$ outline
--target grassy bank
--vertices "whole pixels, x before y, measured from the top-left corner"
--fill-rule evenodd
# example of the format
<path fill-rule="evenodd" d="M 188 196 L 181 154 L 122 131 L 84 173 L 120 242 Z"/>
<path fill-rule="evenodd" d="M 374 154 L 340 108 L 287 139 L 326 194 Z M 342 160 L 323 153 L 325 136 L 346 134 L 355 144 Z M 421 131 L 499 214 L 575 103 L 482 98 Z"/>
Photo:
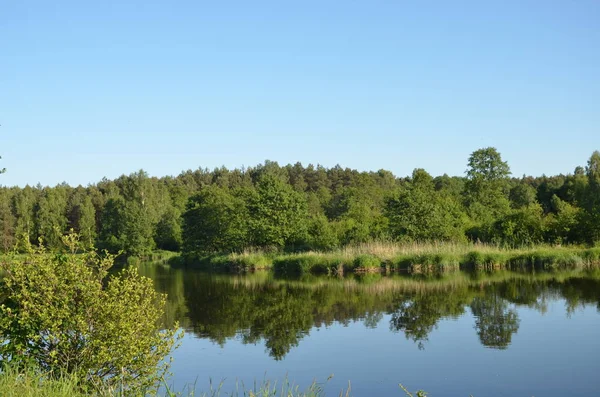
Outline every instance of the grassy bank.
<path fill-rule="evenodd" d="M 175 258 L 174 263 L 216 271 L 237 271 L 272 270 L 278 274 L 342 274 L 346 272 L 383 272 L 404 271 L 412 273 L 449 272 L 459 270 L 495 270 L 530 271 L 567 270 L 600 267 L 600 247 L 591 248 L 574 246 L 566 247 L 539 246 L 519 249 L 507 249 L 495 246 L 479 244 L 412 244 L 408 245 L 374 243 L 348 247 L 338 250 L 323 252 L 313 251 L 298 253 L 272 253 L 254 250 L 240 253 L 207 256 L 198 258 Z"/>

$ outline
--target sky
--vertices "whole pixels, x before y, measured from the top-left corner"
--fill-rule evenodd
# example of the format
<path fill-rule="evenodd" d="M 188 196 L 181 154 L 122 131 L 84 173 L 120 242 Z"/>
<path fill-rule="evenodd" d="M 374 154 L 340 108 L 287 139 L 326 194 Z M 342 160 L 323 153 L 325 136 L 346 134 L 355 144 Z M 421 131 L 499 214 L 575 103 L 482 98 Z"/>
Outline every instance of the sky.
<path fill-rule="evenodd" d="M 283 164 L 299 162 L 371 170 L 386 169 L 401 177 L 410 174 L 414 168 L 424 168 L 432 174 L 464 175 L 469 154 L 481 147 L 496 146 L 516 176 L 567 173 L 586 162 L 593 151 L 600 148 L 600 0 L 490 1 L 352 1 L 348 0 L 288 1 L 52 1 L 0 0 L 0 168 L 7 167 L 0 184 L 11 185 L 68 183 L 85 185 L 143 169 L 153 176 L 176 175 L 187 169 L 254 166 L 268 159 Z"/>

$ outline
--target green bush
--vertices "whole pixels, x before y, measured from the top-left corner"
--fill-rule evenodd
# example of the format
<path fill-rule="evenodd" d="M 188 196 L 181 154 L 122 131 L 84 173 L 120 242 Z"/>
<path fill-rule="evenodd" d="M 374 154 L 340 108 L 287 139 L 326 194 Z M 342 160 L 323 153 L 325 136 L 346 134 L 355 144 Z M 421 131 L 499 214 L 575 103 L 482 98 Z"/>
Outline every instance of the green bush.
<path fill-rule="evenodd" d="M 158 325 L 165 307 L 165 296 L 156 292 L 150 279 L 140 276 L 135 267 L 128 267 L 115 276 L 108 277 L 108 270 L 113 264 L 113 256 L 101 257 L 93 252 L 77 254 L 77 236 L 70 235 L 63 238 L 69 253 L 51 254 L 41 249 L 31 250 L 26 260 L 7 260 L 0 265 L 5 274 L 0 287 L 0 295 L 5 298 L 0 308 L 0 358 L 3 364 L 15 365 L 20 368 L 34 366 L 54 377 L 71 374 L 84 384 L 99 388 L 125 384 L 132 390 L 155 388 L 168 368 L 169 361 L 164 359 L 170 353 L 176 338 L 176 329 L 161 331 Z"/>
<path fill-rule="evenodd" d="M 352 264 L 353 269 L 368 270 L 375 270 L 381 268 L 383 262 L 379 258 L 373 255 L 369 255 L 365 254 L 366 255 L 360 255 L 355 258 Z"/>

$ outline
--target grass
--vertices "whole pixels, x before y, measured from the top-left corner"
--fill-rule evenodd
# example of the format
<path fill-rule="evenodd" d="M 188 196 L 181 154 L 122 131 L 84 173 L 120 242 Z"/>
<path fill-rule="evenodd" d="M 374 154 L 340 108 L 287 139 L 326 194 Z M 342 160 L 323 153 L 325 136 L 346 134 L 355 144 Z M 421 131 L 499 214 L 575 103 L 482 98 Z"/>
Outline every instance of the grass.
<path fill-rule="evenodd" d="M 127 393 L 124 388 L 113 390 L 108 389 L 91 391 L 87 390 L 82 390 L 77 379 L 71 376 L 64 376 L 57 379 L 53 379 L 46 376 L 41 372 L 31 369 L 19 371 L 9 368 L 0 372 L 0 395 L 4 397 L 83 397 L 87 396 L 104 397 L 145 397 L 146 393 L 142 392 L 134 393 Z M 197 392 L 193 384 L 180 392 L 173 391 L 165 384 L 162 391 L 156 395 L 160 397 L 218 397 L 222 396 L 239 397 L 316 397 L 325 396 L 323 385 L 314 381 L 306 390 L 302 390 L 297 386 L 286 379 L 280 383 L 267 380 L 255 384 L 249 388 L 242 383 L 236 383 L 235 391 L 227 392 L 223 391 L 223 382 L 215 386 L 211 385 L 208 392 Z M 401 384 L 398 385 L 407 397 L 424 397 L 428 394 L 419 389 L 414 395 Z M 339 392 L 338 397 L 351 397 L 351 387 L 349 382 L 348 388 Z M 334 376 L 332 375 L 326 380 L 328 381 Z"/>
<path fill-rule="evenodd" d="M 123 385 L 116 389 L 82 389 L 81 385 L 77 378 L 71 375 L 67 375 L 54 379 L 35 369 L 16 370 L 9 367 L 0 372 L 0 397 L 82 397 L 86 396 L 105 397 L 142 397 L 155 394 L 143 392 L 127 392 L 127 386 Z M 301 390 L 299 386 L 286 379 L 280 383 L 274 381 L 266 380 L 254 383 L 250 388 L 237 381 L 233 391 L 227 392 L 223 390 L 223 383 L 216 385 L 211 384 L 209 390 L 205 392 L 196 391 L 195 385 L 191 385 L 180 391 L 172 391 L 165 381 L 157 396 L 162 397 L 218 397 L 222 396 L 241 397 L 315 397 L 324 396 L 323 384 L 314 381 L 307 389 Z M 350 396 L 350 388 L 340 392 L 339 397 Z M 331 376 L 326 380 L 328 381 L 333 377 Z"/>
<path fill-rule="evenodd" d="M 493 245 L 479 244 L 427 243 L 399 244 L 375 242 L 351 246 L 331 251 L 311 251 L 299 253 L 275 253 L 252 250 L 236 253 L 208 256 L 185 261 L 189 265 L 204 268 L 205 270 L 238 271 L 272 270 L 277 274 L 283 275 L 298 274 L 341 274 L 345 272 L 373 272 L 400 271 L 412 273 L 445 273 L 460 270 L 513 270 L 517 271 L 532 270 L 563 270 L 600 267 L 600 247 L 590 248 L 574 246 L 563 247 L 541 246 L 517 249 L 508 249 Z"/>

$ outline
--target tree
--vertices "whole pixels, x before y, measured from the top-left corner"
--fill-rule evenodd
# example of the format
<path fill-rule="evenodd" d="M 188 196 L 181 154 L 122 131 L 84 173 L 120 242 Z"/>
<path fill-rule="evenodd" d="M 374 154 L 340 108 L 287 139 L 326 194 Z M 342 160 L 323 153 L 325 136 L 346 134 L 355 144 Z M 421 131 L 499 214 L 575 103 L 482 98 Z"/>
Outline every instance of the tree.
<path fill-rule="evenodd" d="M 101 257 L 93 252 L 77 254 L 77 236 L 72 234 L 63 238 L 67 249 L 66 253 L 50 254 L 42 248 L 31 251 L 25 261 L 15 259 L 4 262 L 0 265 L 5 274 L 0 290 L 4 300 L 0 308 L 0 360 L 20 366 L 34 363 L 51 376 L 58 377 L 65 373 L 74 375 L 86 385 L 103 388 L 125 387 L 127 392 L 132 392 L 156 388 L 169 363 L 165 358 L 170 352 L 176 338 L 176 328 L 160 331 L 159 324 L 165 305 L 165 296 L 156 293 L 150 279 L 139 276 L 135 267 L 129 267 L 113 277 L 108 277 L 108 270 L 112 265 L 113 256 Z"/>
<path fill-rule="evenodd" d="M 13 197 L 13 212 L 16 218 L 15 235 L 20 244 L 19 248 L 23 251 L 25 243 L 33 242 L 34 238 L 35 223 L 34 220 L 34 208 L 37 201 L 37 193 L 34 189 L 27 185 L 22 189 L 18 190 Z"/>
<path fill-rule="evenodd" d="M 248 204 L 251 239 L 253 245 L 263 247 L 276 247 L 281 248 L 290 243 L 305 238 L 308 216 L 306 198 L 301 194 L 297 192 L 289 185 L 273 174 L 263 173 L 258 181 L 255 195 L 248 196 Z"/>
<path fill-rule="evenodd" d="M 36 221 L 36 230 L 38 238 L 43 238 L 49 248 L 56 249 L 60 247 L 62 234 L 66 231 L 67 225 L 66 211 L 67 203 L 65 190 L 58 187 L 52 189 L 48 188 L 44 189 L 35 209 Z"/>
<path fill-rule="evenodd" d="M 12 212 L 10 204 L 10 193 L 7 189 L 3 189 L 0 192 L 0 248 L 5 252 L 7 252 L 14 247 L 16 241 L 15 234 L 15 226 L 16 220 Z"/>
<path fill-rule="evenodd" d="M 586 190 L 584 207 L 586 212 L 584 222 L 587 236 L 590 243 L 600 242 L 600 151 L 596 151 L 591 155 L 586 168 L 586 173 L 588 180 L 588 185 Z"/>
<path fill-rule="evenodd" d="M 502 216 L 492 225 L 490 233 L 492 241 L 497 244 L 504 245 L 514 248 L 524 246 L 531 246 L 542 242 L 544 235 L 544 228 L 542 215 L 543 211 L 540 205 L 536 203 L 526 207 L 514 210 L 507 214 Z"/>
<path fill-rule="evenodd" d="M 492 147 L 478 149 L 470 155 L 468 162 L 467 177 L 471 184 L 485 182 L 496 182 L 505 180 L 510 174 L 510 169 L 507 163 L 501 160 L 501 156 L 497 149 Z"/>
<path fill-rule="evenodd" d="M 547 216 L 547 240 L 552 243 L 559 244 L 568 244 L 583 240 L 580 231 L 581 227 L 581 209 L 561 200 L 558 196 L 554 195 L 551 200 L 553 210 L 555 211 Z"/>
<path fill-rule="evenodd" d="M 490 225 L 494 220 L 507 213 L 511 207 L 508 198 L 508 177 L 510 174 L 510 169 L 507 163 L 502 161 L 500 153 L 494 147 L 489 147 L 477 150 L 471 154 L 468 161 L 467 178 L 465 185 L 465 201 L 469 214 L 474 221 L 484 228 Z M 478 233 L 483 237 L 486 233 Z"/>
<path fill-rule="evenodd" d="M 435 191 L 432 177 L 423 169 L 414 169 L 410 183 L 398 191 L 395 197 L 390 198 L 387 203 L 386 212 L 389 222 L 390 233 L 396 239 L 412 241 L 457 240 L 464 239 L 464 232 L 465 216 L 460 204 L 452 195 L 445 191 Z"/>
<path fill-rule="evenodd" d="M 100 219 L 100 230 L 98 238 L 98 244 L 99 248 L 107 250 L 112 253 L 116 253 L 124 249 L 125 245 L 124 239 L 124 229 L 123 214 L 125 210 L 125 200 L 120 196 L 116 195 L 107 200 L 103 208 Z"/>
<path fill-rule="evenodd" d="M 69 201 L 67 218 L 68 218 L 69 227 L 75 230 L 81 237 L 81 241 L 88 247 L 94 247 L 96 236 L 96 211 L 90 195 L 88 195 L 86 191 L 82 189 L 83 190 L 76 190 L 71 196 Z"/>
<path fill-rule="evenodd" d="M 118 180 L 121 187 L 122 194 L 112 191 L 112 196 L 107 200 L 103 209 L 99 240 L 99 246 L 108 250 L 113 253 L 123 250 L 128 256 L 143 256 L 149 253 L 155 246 L 154 236 L 155 230 L 157 209 L 155 193 L 144 171 L 140 171 L 127 177 L 123 176 Z"/>
<path fill-rule="evenodd" d="M 511 203 L 511 207 L 517 209 L 523 208 L 531 205 L 537 203 L 536 194 L 536 189 L 529 185 L 524 183 L 519 183 L 510 190 L 509 197 Z"/>
<path fill-rule="evenodd" d="M 205 187 L 196 195 L 190 198 L 186 211 L 183 215 L 183 252 L 188 255 L 200 255 L 208 253 L 233 251 L 245 248 L 248 244 L 248 211 L 243 199 L 232 194 L 226 189 L 214 185 Z"/>
<path fill-rule="evenodd" d="M 178 209 L 172 206 L 170 206 L 163 214 L 156 227 L 154 239 L 158 248 L 173 251 L 177 251 L 181 248 L 182 242 L 181 214 Z"/>

